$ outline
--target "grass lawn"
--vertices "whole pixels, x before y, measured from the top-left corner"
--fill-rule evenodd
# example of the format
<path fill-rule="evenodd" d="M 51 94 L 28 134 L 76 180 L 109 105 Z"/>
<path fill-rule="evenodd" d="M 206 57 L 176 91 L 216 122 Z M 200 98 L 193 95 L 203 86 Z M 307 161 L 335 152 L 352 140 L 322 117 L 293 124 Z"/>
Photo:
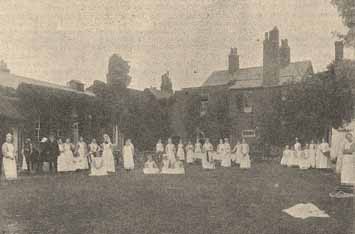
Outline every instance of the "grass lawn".
<path fill-rule="evenodd" d="M 2 182 L 0 188 L 0 229 L 1 233 L 69 233 L 73 234 L 93 233 L 97 234 L 114 233 L 131 234 L 135 233 L 164 234 L 176 233 L 183 234 L 249 234 L 345 234 L 351 232 L 353 199 L 333 199 L 328 195 L 337 184 L 338 180 L 332 172 L 313 170 L 305 171 L 283 168 L 274 162 L 254 162 L 252 169 L 245 171 L 235 168 L 219 168 L 213 171 L 203 171 L 199 165 L 187 166 L 185 176 L 161 175 L 144 176 L 140 169 L 128 173 L 120 169 L 116 176 L 98 177 L 89 177 L 84 173 L 63 175 L 25 176 L 13 183 Z M 311 218 L 304 220 L 293 218 L 281 211 L 302 202 L 311 202 L 329 214 L 331 218 Z"/>

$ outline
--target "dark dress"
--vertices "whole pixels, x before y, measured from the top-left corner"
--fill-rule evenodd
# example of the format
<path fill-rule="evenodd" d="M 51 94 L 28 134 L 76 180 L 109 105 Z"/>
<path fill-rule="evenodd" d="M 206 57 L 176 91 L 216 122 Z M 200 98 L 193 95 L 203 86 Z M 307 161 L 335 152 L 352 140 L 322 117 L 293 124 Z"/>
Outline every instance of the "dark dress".
<path fill-rule="evenodd" d="M 57 159 L 60 153 L 58 144 L 56 140 L 52 141 L 54 142 L 48 141 L 45 147 L 45 153 L 46 161 L 50 162 L 49 163 L 49 168 L 51 172 L 57 172 Z"/>

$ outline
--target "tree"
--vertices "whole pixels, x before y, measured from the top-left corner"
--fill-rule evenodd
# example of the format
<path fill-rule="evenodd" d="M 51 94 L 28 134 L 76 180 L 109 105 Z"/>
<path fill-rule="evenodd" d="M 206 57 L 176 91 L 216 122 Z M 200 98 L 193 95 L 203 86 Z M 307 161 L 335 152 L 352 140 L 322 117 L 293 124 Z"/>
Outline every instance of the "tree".
<path fill-rule="evenodd" d="M 330 128 L 337 128 L 342 126 L 351 120 L 353 111 L 353 101 L 351 91 L 351 80 L 346 76 L 342 76 L 336 72 L 334 64 L 330 64 L 326 72 L 319 73 L 307 78 L 300 83 L 296 83 L 283 87 L 283 94 L 274 95 L 271 110 L 266 110 L 261 116 L 261 127 L 260 131 L 262 140 L 270 144 L 282 146 L 280 145 L 288 144 L 294 141 L 295 137 L 299 137 L 303 141 L 308 142 L 311 140 L 319 140 L 328 135 Z"/>
<path fill-rule="evenodd" d="M 336 5 L 339 14 L 343 20 L 344 24 L 349 28 L 348 32 L 345 34 L 337 33 L 340 38 L 344 40 L 345 44 L 346 45 L 351 46 L 355 48 L 355 30 L 354 26 L 355 22 L 355 4 L 353 0 L 331 0 L 331 2 L 335 7 Z"/>
<path fill-rule="evenodd" d="M 124 87 L 128 87 L 131 81 L 131 77 L 128 75 L 130 70 L 130 65 L 129 67 L 128 61 L 126 61 L 120 56 L 116 54 L 113 54 L 110 58 L 108 67 L 107 80 L 108 84 L 113 84 L 120 85 Z"/>

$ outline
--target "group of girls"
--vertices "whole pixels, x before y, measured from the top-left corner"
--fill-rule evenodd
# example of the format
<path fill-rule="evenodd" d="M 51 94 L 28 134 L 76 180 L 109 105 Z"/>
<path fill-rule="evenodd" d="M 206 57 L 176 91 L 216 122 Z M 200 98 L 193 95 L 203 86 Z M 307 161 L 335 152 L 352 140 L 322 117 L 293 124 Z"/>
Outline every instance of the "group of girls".
<path fill-rule="evenodd" d="M 240 166 L 240 168 L 246 169 L 251 167 L 249 152 L 249 146 L 244 138 L 241 144 L 239 141 L 232 149 L 228 138 L 220 139 L 219 143 L 216 150 L 208 138 L 206 138 L 204 144 L 201 144 L 200 139 L 197 139 L 194 146 L 190 140 L 186 146 L 180 139 L 178 146 L 173 145 L 171 137 L 169 138 L 165 147 L 160 138 L 156 146 L 156 152 L 159 162 L 162 158 L 165 163 L 161 163 L 163 167 L 165 165 L 169 168 L 176 168 L 176 161 L 179 165 L 183 165 L 182 160 L 189 164 L 193 163 L 197 161 L 201 161 L 201 164 L 204 169 L 216 169 L 216 161 L 221 161 L 220 165 L 223 167 L 231 167 L 233 163 Z M 152 159 L 150 159 L 148 165 L 152 165 Z"/>
<path fill-rule="evenodd" d="M 310 168 L 327 169 L 331 168 L 330 147 L 328 143 L 323 139 L 320 144 L 316 144 L 313 140 L 308 144 L 302 146 L 297 137 L 295 143 L 291 148 L 289 145 L 286 146 L 281 159 L 281 165 L 289 167 L 298 167 L 303 170 L 310 169 Z"/>
<path fill-rule="evenodd" d="M 97 142 L 96 139 L 92 139 L 91 143 L 88 146 L 85 142 L 83 137 L 80 137 L 79 141 L 75 146 L 71 143 L 70 139 L 66 139 L 64 144 L 60 138 L 58 141 L 58 145 L 60 153 L 59 157 L 57 162 L 58 172 L 64 172 L 90 169 L 90 176 L 97 176 L 106 175 L 109 173 L 115 173 L 115 160 L 114 160 L 112 144 L 110 138 L 106 133 L 103 137 L 104 141 L 100 146 Z M 134 146 L 129 138 L 125 144 L 122 151 L 123 157 L 123 165 L 126 170 L 134 170 Z"/>
<path fill-rule="evenodd" d="M 103 142 L 100 146 L 97 142 L 96 139 L 92 139 L 91 143 L 88 146 L 83 137 L 81 137 L 76 145 L 72 144 L 70 139 L 68 137 L 63 143 L 62 139 L 58 139 L 58 145 L 60 154 L 57 160 L 57 168 L 58 172 L 70 172 L 80 170 L 86 170 L 90 168 L 90 175 L 94 176 L 97 175 L 106 175 L 109 173 L 115 173 L 115 162 L 112 149 L 112 144 L 110 138 L 107 134 L 104 134 L 103 138 Z"/>

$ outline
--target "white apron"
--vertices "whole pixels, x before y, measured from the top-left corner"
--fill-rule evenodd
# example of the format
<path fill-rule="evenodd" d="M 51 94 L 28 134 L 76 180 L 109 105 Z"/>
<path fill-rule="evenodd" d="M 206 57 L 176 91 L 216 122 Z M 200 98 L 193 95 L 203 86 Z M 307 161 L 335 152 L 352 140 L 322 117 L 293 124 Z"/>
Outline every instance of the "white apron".
<path fill-rule="evenodd" d="M 354 174 L 355 166 L 355 158 L 354 160 L 355 155 L 353 154 L 343 154 L 342 159 L 341 178 L 341 184 L 354 184 L 355 180 L 355 172 Z M 354 143 L 348 143 L 348 142 L 344 145 L 344 149 L 349 150 L 351 146 Z"/>
<path fill-rule="evenodd" d="M 179 144 L 178 147 L 177 154 L 177 158 L 180 160 L 184 161 L 185 159 L 185 155 L 184 148 L 183 144 Z"/>
<path fill-rule="evenodd" d="M 17 168 L 15 154 L 15 149 L 13 144 L 8 143 L 4 143 L 3 146 L 3 164 L 5 179 L 9 180 L 13 180 L 17 179 Z"/>
<path fill-rule="evenodd" d="M 128 170 L 133 169 L 134 169 L 134 151 L 131 145 L 125 145 L 123 149 L 123 158 L 124 168 Z"/>
<path fill-rule="evenodd" d="M 105 167 L 107 172 L 115 172 L 115 163 L 113 153 L 111 147 L 112 145 L 109 143 L 104 143 L 103 146 L 103 154 L 102 156 L 104 161 Z"/>
<path fill-rule="evenodd" d="M 251 163 L 249 153 L 249 145 L 247 144 L 242 144 L 241 146 L 241 150 L 242 156 L 240 164 L 240 168 L 244 169 L 248 169 L 251 168 Z"/>
<path fill-rule="evenodd" d="M 194 162 L 194 158 L 193 145 L 190 144 L 186 146 L 186 159 L 187 163 L 192 163 Z"/>

